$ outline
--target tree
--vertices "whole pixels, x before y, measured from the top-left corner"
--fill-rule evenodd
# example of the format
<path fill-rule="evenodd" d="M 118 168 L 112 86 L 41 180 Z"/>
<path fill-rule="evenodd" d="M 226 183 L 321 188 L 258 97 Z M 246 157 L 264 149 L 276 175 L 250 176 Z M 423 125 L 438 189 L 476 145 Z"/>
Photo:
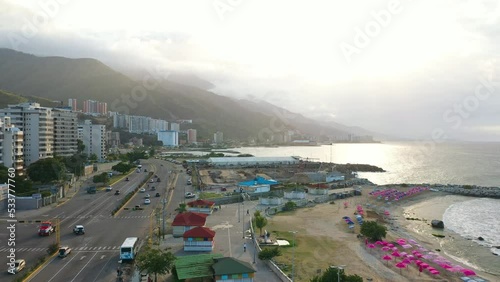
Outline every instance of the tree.
<path fill-rule="evenodd" d="M 262 229 L 266 226 L 268 222 L 266 218 L 262 216 L 259 216 L 255 218 L 255 221 L 256 227 L 260 229 L 260 235 L 262 235 Z"/>
<path fill-rule="evenodd" d="M 330 281 L 338 282 L 340 277 L 340 281 L 351 282 L 363 282 L 363 278 L 357 275 L 346 275 L 344 270 L 341 270 L 337 268 L 329 268 L 321 275 L 315 276 L 309 281 L 312 282 L 332 282 Z"/>
<path fill-rule="evenodd" d="M 154 281 L 156 282 L 158 274 L 162 275 L 170 272 L 173 268 L 176 257 L 172 253 L 157 249 L 148 248 L 140 253 L 136 259 L 136 264 L 138 268 L 141 272 L 146 271 L 147 273 L 151 273 L 155 275 Z"/>
<path fill-rule="evenodd" d="M 178 213 L 183 213 L 187 211 L 187 204 L 185 203 L 180 203 L 178 208 L 177 208 L 174 210 L 180 212 Z"/>
<path fill-rule="evenodd" d="M 89 156 L 89 160 L 93 162 L 97 162 L 98 158 L 96 154 L 94 153 Z"/>
<path fill-rule="evenodd" d="M 290 211 L 295 210 L 297 206 L 295 202 L 291 201 L 289 201 L 285 204 L 283 209 L 286 211 Z"/>
<path fill-rule="evenodd" d="M 85 149 L 85 145 L 84 145 L 82 140 L 78 139 L 77 140 L 77 154 L 82 154 Z"/>
<path fill-rule="evenodd" d="M 258 254 L 258 258 L 262 260 L 270 260 L 275 257 L 281 255 L 281 252 L 278 247 L 273 247 L 275 248 L 265 248 Z"/>
<path fill-rule="evenodd" d="M 66 168 L 64 164 L 57 158 L 45 158 L 37 161 L 31 164 L 27 169 L 27 173 L 31 180 L 35 182 L 48 183 L 65 180 L 66 176 Z"/>
<path fill-rule="evenodd" d="M 381 225 L 374 221 L 365 221 L 361 226 L 361 228 L 360 233 L 365 236 L 369 238 L 373 241 L 375 241 L 380 240 L 386 236 L 387 230 L 385 226 Z"/>
<path fill-rule="evenodd" d="M 107 184 L 105 183 L 109 182 L 110 178 L 108 174 L 109 173 L 104 172 L 98 175 L 95 175 L 93 178 L 93 183 L 102 183 Z"/>
<path fill-rule="evenodd" d="M 112 167 L 112 169 L 121 173 L 126 173 L 131 170 L 131 169 L 135 167 L 134 165 L 125 163 L 123 162 L 121 162 Z"/>
<path fill-rule="evenodd" d="M 32 183 L 31 181 L 26 179 L 26 177 L 17 175 L 18 174 L 14 172 L 14 177 L 13 177 L 15 185 L 15 190 L 16 196 L 27 196 L 31 194 L 33 192 Z M 3 165 L 0 165 L 0 183 L 8 183 L 8 178 L 12 179 L 12 173 L 8 173 L 8 168 Z"/>

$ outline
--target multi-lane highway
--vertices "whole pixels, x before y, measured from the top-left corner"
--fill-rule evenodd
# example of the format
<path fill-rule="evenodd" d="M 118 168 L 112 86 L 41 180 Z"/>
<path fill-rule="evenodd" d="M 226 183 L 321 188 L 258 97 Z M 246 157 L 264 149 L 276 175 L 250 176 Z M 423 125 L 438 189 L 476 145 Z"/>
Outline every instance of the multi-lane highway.
<path fill-rule="evenodd" d="M 119 247 L 127 237 L 138 237 L 144 240 L 150 233 L 151 215 L 155 206 L 161 206 L 161 202 L 166 195 L 169 176 L 166 162 L 158 160 L 143 161 L 143 169 L 154 172 L 162 181 L 149 184 L 155 186 L 156 190 L 136 194 L 122 211 L 111 217 L 111 212 L 125 196 L 129 192 L 136 188 L 148 175 L 142 171 L 138 173 L 134 172 L 129 177 L 129 181 L 121 181 L 113 185 L 113 190 L 109 192 L 99 191 L 95 194 L 89 194 L 83 189 L 65 204 L 51 210 L 37 218 L 23 220 L 49 220 L 57 218 L 59 222 L 61 246 L 69 246 L 73 252 L 66 258 L 55 257 L 43 268 L 37 273 L 31 277 L 29 281 L 113 281 L 116 277 L 116 270 L 119 266 Z M 36 232 L 39 223 L 17 224 L 17 258 L 24 258 L 29 269 L 44 253 L 48 245 L 56 239 L 55 233 L 48 237 L 39 237 Z M 1 245 L 0 252 L 6 248 L 7 229 L 3 227 L 0 231 Z M 82 235 L 76 235 L 71 232 L 75 224 L 84 225 L 86 233 Z M 151 204 L 144 206 L 144 196 L 148 192 L 151 196 Z M 1 281 L 6 281 L 16 276 L 5 273 L 0 276 Z M 132 210 L 135 205 L 141 205 L 144 210 Z M 6 262 L 6 256 L 2 256 L 0 262 Z M 115 190 L 120 190 L 120 195 L 115 195 Z M 158 191 L 161 197 L 154 197 Z"/>

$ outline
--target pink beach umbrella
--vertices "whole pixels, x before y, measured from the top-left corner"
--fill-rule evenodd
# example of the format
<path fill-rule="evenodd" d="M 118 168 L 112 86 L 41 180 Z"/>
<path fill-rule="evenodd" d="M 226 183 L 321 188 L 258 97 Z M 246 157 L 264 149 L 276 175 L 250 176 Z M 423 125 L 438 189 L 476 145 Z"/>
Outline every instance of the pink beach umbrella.
<path fill-rule="evenodd" d="M 393 259 L 392 258 L 392 257 L 388 255 L 385 255 L 381 258 L 387 262 L 387 266 L 388 265 L 388 261 Z"/>
<path fill-rule="evenodd" d="M 391 249 L 389 247 L 385 246 L 381 248 L 383 251 L 388 251 Z"/>
<path fill-rule="evenodd" d="M 421 263 L 420 266 L 425 269 L 429 267 L 430 265 L 426 263 Z"/>
<path fill-rule="evenodd" d="M 396 247 L 392 247 L 391 250 L 396 251 L 398 251 L 398 248 Z"/>
<path fill-rule="evenodd" d="M 374 244 L 369 244 L 366 246 L 370 249 L 372 249 L 376 247 Z"/>
<path fill-rule="evenodd" d="M 393 246 L 394 248 L 394 244 L 390 243 L 388 243 L 387 246 L 392 248 Z"/>
<path fill-rule="evenodd" d="M 401 246 L 405 249 L 412 248 L 413 246 L 409 244 L 404 244 Z"/>
<path fill-rule="evenodd" d="M 415 264 L 419 266 L 419 265 L 423 263 L 421 260 L 415 260 Z"/>
<path fill-rule="evenodd" d="M 407 258 L 406 258 L 401 262 L 407 264 L 411 264 L 411 260 Z"/>
<path fill-rule="evenodd" d="M 383 242 L 381 241 L 376 241 L 375 244 L 379 245 L 383 245 Z"/>
<path fill-rule="evenodd" d="M 432 273 L 430 274 L 436 275 L 441 273 L 437 270 L 432 270 L 428 272 Z"/>
<path fill-rule="evenodd" d="M 391 254 L 391 255 L 395 257 L 401 257 L 401 254 L 399 252 L 395 251 Z"/>
<path fill-rule="evenodd" d="M 386 241 L 382 241 L 382 245 L 385 246 L 386 246 L 390 243 Z"/>
<path fill-rule="evenodd" d="M 400 263 L 396 263 L 398 264 L 394 265 L 400 269 L 400 275 L 402 271 L 402 268 L 406 268 L 406 264 L 405 264 L 401 262 Z"/>
<path fill-rule="evenodd" d="M 464 269 L 460 271 L 466 276 L 473 276 L 477 274 L 472 270 L 468 269 Z"/>

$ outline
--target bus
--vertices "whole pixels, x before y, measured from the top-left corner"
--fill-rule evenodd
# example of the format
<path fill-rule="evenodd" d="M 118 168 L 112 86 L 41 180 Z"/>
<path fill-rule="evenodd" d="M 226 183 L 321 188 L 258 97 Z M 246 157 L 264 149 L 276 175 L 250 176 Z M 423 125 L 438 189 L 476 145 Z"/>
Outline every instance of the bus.
<path fill-rule="evenodd" d="M 123 243 L 120 248 L 120 259 L 123 260 L 134 260 L 136 255 L 137 255 L 138 249 L 138 237 L 127 237 Z"/>

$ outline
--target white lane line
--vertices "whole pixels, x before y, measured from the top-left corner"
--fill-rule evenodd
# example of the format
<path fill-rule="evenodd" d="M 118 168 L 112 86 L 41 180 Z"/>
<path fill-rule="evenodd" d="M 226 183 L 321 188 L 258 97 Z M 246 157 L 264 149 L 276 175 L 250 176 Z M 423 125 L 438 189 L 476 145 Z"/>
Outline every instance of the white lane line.
<path fill-rule="evenodd" d="M 92 257 L 83 267 L 76 275 L 71 281 L 71 282 L 75 281 L 76 278 L 85 268 L 92 260 L 97 254 L 97 251 Z"/>
<path fill-rule="evenodd" d="M 93 282 L 96 282 L 102 272 L 105 268 L 109 262 L 113 257 L 111 255 L 110 257 L 106 263 L 99 272 L 95 279 L 94 278 Z M 101 259 L 103 258 L 102 256 Z"/>
<path fill-rule="evenodd" d="M 52 281 L 69 263 L 75 258 L 76 258 L 76 255 L 72 257 L 67 263 L 63 265 L 64 266 L 60 268 L 59 271 L 56 272 L 48 282 Z M 45 268 L 45 267 L 41 269 L 39 273 Z M 51 262 L 56 258 L 54 256 L 54 258 Z M 47 263 L 46 267 L 48 265 Z"/>
<path fill-rule="evenodd" d="M 230 230 L 230 228 L 227 228 L 228 232 L 228 240 L 229 252 L 229 256 L 232 257 L 231 241 Z"/>
<path fill-rule="evenodd" d="M 82 260 L 87 256 L 83 256 L 79 259 Z"/>

